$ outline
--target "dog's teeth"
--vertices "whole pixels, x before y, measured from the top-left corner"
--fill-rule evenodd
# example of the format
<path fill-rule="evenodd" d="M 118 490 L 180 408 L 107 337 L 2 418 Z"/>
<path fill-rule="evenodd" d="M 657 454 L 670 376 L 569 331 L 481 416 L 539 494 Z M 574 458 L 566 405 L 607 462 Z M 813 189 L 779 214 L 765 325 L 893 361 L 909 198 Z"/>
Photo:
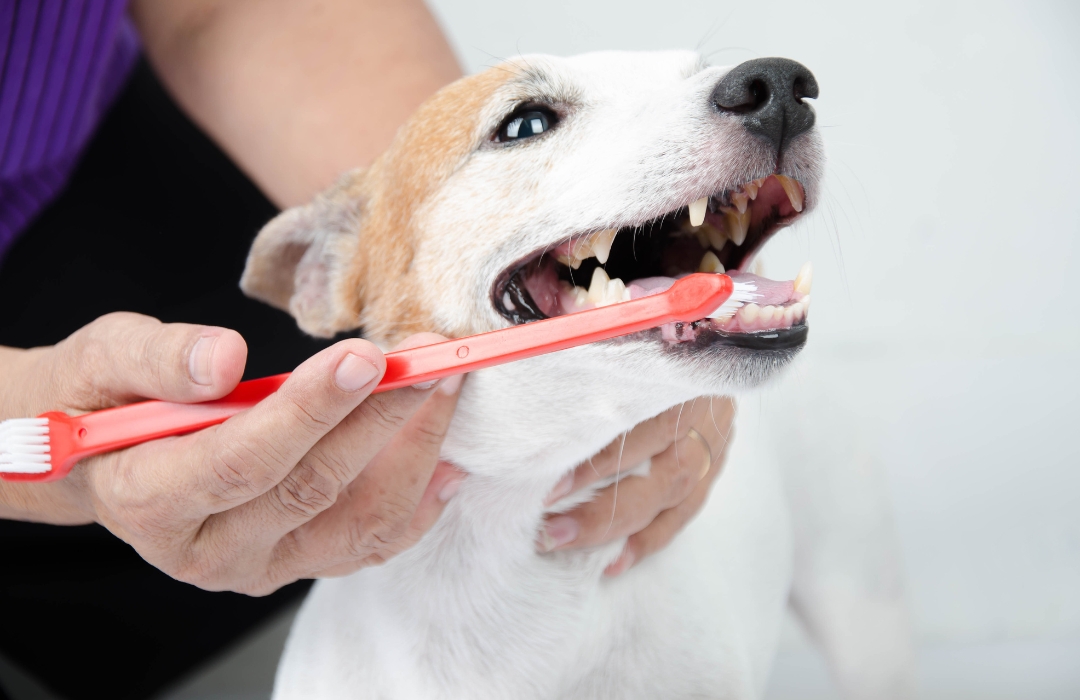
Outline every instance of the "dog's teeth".
<path fill-rule="evenodd" d="M 692 226 L 699 226 L 704 222 L 708 201 L 708 197 L 703 197 L 689 205 L 689 218 Z"/>
<path fill-rule="evenodd" d="M 605 264 L 609 257 L 612 244 L 617 233 L 617 229 L 606 229 L 595 233 L 591 236 L 589 242 L 592 252 L 601 264 Z"/>
<path fill-rule="evenodd" d="M 610 279 L 605 271 L 598 266 L 594 271 L 587 294 L 587 301 L 595 305 L 599 305 L 605 300 L 607 285 Z"/>
<path fill-rule="evenodd" d="M 742 188 L 750 200 L 755 200 L 760 186 L 757 180 L 743 184 Z"/>
<path fill-rule="evenodd" d="M 576 306 L 581 307 L 585 305 L 588 301 L 588 290 L 582 287 L 575 285 L 573 289 L 574 302 Z"/>
<path fill-rule="evenodd" d="M 703 224 L 695 233 L 696 236 L 699 243 L 703 249 L 708 249 L 711 244 L 711 240 L 707 230 L 712 228 Z"/>
<path fill-rule="evenodd" d="M 706 242 L 701 247 L 708 249 L 710 246 L 714 249 L 718 251 L 722 250 L 728 239 L 723 232 L 713 227 L 706 224 L 701 227 L 707 237 Z"/>
<path fill-rule="evenodd" d="M 582 261 L 579 257 L 568 256 L 560 254 L 555 257 L 557 261 L 573 269 L 578 269 L 580 266 Z"/>
<path fill-rule="evenodd" d="M 741 213 L 732 209 L 725 210 L 725 216 L 727 227 L 727 235 L 736 246 L 741 246 L 745 241 L 750 223 L 751 216 L 751 212 L 747 211 Z"/>
<path fill-rule="evenodd" d="M 801 186 L 794 180 L 783 175 L 774 175 L 784 190 L 792 206 L 796 212 L 802 212 L 804 203 L 804 196 Z"/>
<path fill-rule="evenodd" d="M 758 319 L 759 321 L 767 326 L 775 320 L 778 321 L 782 319 L 784 310 L 773 305 L 768 305 L 761 308 Z"/>
<path fill-rule="evenodd" d="M 756 304 L 750 303 L 741 307 L 738 313 L 739 319 L 747 324 L 752 324 L 758 318 L 760 311 L 760 307 Z"/>
<path fill-rule="evenodd" d="M 698 271 L 712 273 L 724 273 L 725 269 L 721 262 L 714 252 L 710 250 L 705 253 L 700 261 Z"/>
<path fill-rule="evenodd" d="M 629 300 L 629 292 L 620 278 L 610 279 L 606 287 L 605 294 L 605 299 L 602 305 L 608 305 L 618 303 Z"/>
<path fill-rule="evenodd" d="M 750 199 L 748 195 L 740 192 L 736 192 L 731 195 L 731 201 L 740 214 L 745 213 Z"/>
<path fill-rule="evenodd" d="M 803 265 L 794 281 L 794 291 L 807 296 L 810 292 L 812 284 L 812 266 L 811 262 L 807 261 Z"/>

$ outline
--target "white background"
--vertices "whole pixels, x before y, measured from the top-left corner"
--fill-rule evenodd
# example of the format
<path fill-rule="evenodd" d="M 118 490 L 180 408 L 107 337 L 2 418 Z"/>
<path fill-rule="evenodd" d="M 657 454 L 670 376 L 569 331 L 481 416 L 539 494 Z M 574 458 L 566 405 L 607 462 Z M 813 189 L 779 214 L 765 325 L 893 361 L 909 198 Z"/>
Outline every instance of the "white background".
<path fill-rule="evenodd" d="M 469 73 L 518 53 L 541 52 L 564 55 L 602 49 L 698 48 L 719 66 L 773 54 L 797 59 L 814 71 L 822 91 L 815 105 L 830 159 L 824 204 L 807 220 L 772 241 L 765 257 L 767 275 L 790 279 L 805 258 L 815 263 L 811 340 L 804 359 L 773 397 L 828 417 L 814 424 L 836 450 L 884 467 L 903 550 L 926 686 L 934 697 L 1080 697 L 1080 627 L 1080 308 L 1066 282 L 1076 263 L 1080 225 L 1080 3 L 705 2 L 435 0 L 431 3 Z M 800 673 L 801 660 L 782 660 L 776 672 Z M 984 681 L 953 678 L 966 668 Z M 1028 677 L 1010 689 L 1007 674 Z"/>

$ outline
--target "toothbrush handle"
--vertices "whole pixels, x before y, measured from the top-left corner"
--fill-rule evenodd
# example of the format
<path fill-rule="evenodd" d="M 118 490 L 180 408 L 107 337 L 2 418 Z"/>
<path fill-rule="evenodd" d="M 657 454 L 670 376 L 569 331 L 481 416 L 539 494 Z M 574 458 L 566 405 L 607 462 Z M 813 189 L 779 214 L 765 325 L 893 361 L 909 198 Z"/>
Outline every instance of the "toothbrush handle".
<path fill-rule="evenodd" d="M 387 369 L 374 394 L 644 330 L 677 321 L 691 321 L 703 318 L 720 306 L 734 291 L 730 277 L 716 274 L 693 274 L 679 280 L 668 291 L 639 299 L 472 336 L 385 354 Z M 148 401 L 72 417 L 56 411 L 41 415 L 50 420 L 50 449 L 52 468 L 47 474 L 24 475 L 4 474 L 4 479 L 46 481 L 61 479 L 81 459 L 159 438 L 192 432 L 215 425 L 254 405 L 279 389 L 290 374 L 284 374 L 241 382 L 233 392 L 219 400 L 194 404 Z"/>
<path fill-rule="evenodd" d="M 691 321 L 703 318 L 716 309 L 731 295 L 734 287 L 729 276 L 715 274 L 694 274 L 681 279 L 665 292 L 631 301 L 542 320 L 485 333 L 386 354 L 387 370 L 375 392 L 385 391 L 590 343 L 625 335 L 676 321 Z"/>

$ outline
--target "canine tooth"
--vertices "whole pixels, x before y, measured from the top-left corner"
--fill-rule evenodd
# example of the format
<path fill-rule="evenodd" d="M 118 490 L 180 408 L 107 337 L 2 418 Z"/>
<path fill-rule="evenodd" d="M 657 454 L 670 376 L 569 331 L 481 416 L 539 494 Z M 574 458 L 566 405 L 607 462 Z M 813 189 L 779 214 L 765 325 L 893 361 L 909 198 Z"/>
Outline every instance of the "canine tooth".
<path fill-rule="evenodd" d="M 607 286 L 610 279 L 605 271 L 598 266 L 594 271 L 587 294 L 587 301 L 595 305 L 599 305 L 605 300 Z"/>
<path fill-rule="evenodd" d="M 699 226 L 704 222 L 708 201 L 708 197 L 704 197 L 688 205 L 691 226 Z"/>
<path fill-rule="evenodd" d="M 746 193 L 750 200 L 755 200 L 760 186 L 758 181 L 753 181 L 747 183 L 742 186 L 742 188 Z"/>
<path fill-rule="evenodd" d="M 791 204 L 796 212 L 801 212 L 804 204 L 804 198 L 802 190 L 799 184 L 794 180 L 783 175 L 774 175 L 784 190 Z"/>
<path fill-rule="evenodd" d="M 738 313 L 740 321 L 750 324 L 756 320 L 760 311 L 760 307 L 756 304 L 751 303 L 743 306 Z"/>
<path fill-rule="evenodd" d="M 725 212 L 725 217 L 727 225 L 727 236 L 734 242 L 736 246 L 741 246 L 745 241 L 750 223 L 751 213 L 748 211 L 740 213 L 736 211 L 729 210 Z"/>
<path fill-rule="evenodd" d="M 699 272 L 720 273 L 724 273 L 725 269 L 717 256 L 710 250 L 705 253 L 700 261 L 698 270 Z"/>
<path fill-rule="evenodd" d="M 605 264 L 609 257 L 612 244 L 617 233 L 617 229 L 607 229 L 594 233 L 591 237 L 589 243 L 593 254 L 601 264 Z"/>
<path fill-rule="evenodd" d="M 807 296 L 810 293 L 812 284 L 812 266 L 811 262 L 807 261 L 802 266 L 794 281 L 794 291 Z"/>
<path fill-rule="evenodd" d="M 746 211 L 749 199 L 750 199 L 748 195 L 740 192 L 731 193 L 731 200 L 740 214 Z"/>

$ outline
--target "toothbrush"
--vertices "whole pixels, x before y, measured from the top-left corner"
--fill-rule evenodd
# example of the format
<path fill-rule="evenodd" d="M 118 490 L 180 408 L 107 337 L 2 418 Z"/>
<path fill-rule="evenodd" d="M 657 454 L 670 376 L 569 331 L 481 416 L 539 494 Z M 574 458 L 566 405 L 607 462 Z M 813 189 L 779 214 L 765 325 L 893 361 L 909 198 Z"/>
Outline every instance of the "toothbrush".
<path fill-rule="evenodd" d="M 372 393 L 383 392 L 632 333 L 670 323 L 729 316 L 756 297 L 754 284 L 734 283 L 728 275 L 695 273 L 676 281 L 668 290 L 646 297 L 458 339 L 387 353 L 385 375 Z M 232 393 L 218 400 L 193 405 L 150 400 L 73 417 L 61 412 L 47 412 L 36 418 L 11 419 L 0 422 L 0 478 L 10 481 L 53 481 L 65 477 L 79 460 L 151 440 L 196 431 L 219 423 L 252 406 L 276 391 L 290 374 L 283 374 L 240 383 Z"/>

